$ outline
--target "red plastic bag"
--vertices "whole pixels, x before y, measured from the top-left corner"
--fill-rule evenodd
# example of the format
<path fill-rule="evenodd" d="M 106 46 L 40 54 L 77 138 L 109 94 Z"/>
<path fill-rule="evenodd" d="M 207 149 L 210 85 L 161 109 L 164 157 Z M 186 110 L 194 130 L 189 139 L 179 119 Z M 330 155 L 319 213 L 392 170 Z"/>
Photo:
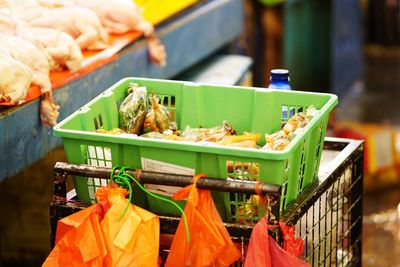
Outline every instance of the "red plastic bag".
<path fill-rule="evenodd" d="M 280 221 L 279 223 L 280 229 L 283 235 L 284 245 L 284 250 L 286 251 L 290 254 L 294 256 L 300 258 L 303 253 L 304 247 L 302 239 L 299 237 L 295 239 L 294 234 L 295 236 L 295 227 L 293 226 L 286 226 L 284 222 Z"/>
<path fill-rule="evenodd" d="M 260 220 L 254 227 L 252 232 L 245 259 L 245 267 L 272 267 L 271 257 L 270 250 L 270 243 L 269 245 L 270 239 L 268 233 L 268 223 L 266 218 Z"/>
<path fill-rule="evenodd" d="M 187 217 L 191 240 L 187 240 L 183 219 L 181 219 L 175 234 L 165 266 L 168 267 L 182 267 L 186 266 L 201 267 L 210 266 L 217 267 L 228 266 L 240 258 L 241 254 L 230 238 L 230 237 L 216 208 L 209 191 L 197 189 L 195 185 L 201 175 L 194 176 L 194 184 L 186 187 L 177 192 L 174 196 L 174 200 L 181 200 L 187 198 L 187 203 L 184 211 Z"/>
<path fill-rule="evenodd" d="M 294 256 L 290 254 L 279 246 L 276 242 L 268 233 L 268 221 L 266 216 L 257 223 L 253 229 L 248 248 L 245 261 L 245 267 L 310 267 L 311 265 Z"/>

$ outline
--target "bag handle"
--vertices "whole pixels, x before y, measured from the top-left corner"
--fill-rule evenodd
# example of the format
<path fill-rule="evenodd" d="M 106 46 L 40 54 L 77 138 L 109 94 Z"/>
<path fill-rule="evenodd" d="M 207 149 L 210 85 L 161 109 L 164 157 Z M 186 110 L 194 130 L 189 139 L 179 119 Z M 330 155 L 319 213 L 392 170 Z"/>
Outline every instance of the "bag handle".
<path fill-rule="evenodd" d="M 183 217 L 185 228 L 187 238 L 187 242 L 190 242 L 190 235 L 189 228 L 186 215 L 184 211 L 178 204 L 171 200 L 157 195 L 149 191 L 140 184 L 140 178 L 141 170 L 139 169 L 134 172 L 137 177 L 137 179 L 126 172 L 126 171 L 131 169 L 127 166 L 121 167 L 117 165 L 113 167 L 110 177 L 110 185 L 111 187 L 113 182 L 114 182 L 121 186 L 127 185 L 129 189 L 129 201 L 127 206 L 124 211 L 120 216 L 119 221 L 124 216 L 131 202 L 132 198 L 132 188 L 131 183 L 133 182 L 143 191 L 147 194 L 157 199 L 168 203 L 176 207 L 182 215 Z M 118 175 L 114 174 L 117 169 L 120 169 Z"/>

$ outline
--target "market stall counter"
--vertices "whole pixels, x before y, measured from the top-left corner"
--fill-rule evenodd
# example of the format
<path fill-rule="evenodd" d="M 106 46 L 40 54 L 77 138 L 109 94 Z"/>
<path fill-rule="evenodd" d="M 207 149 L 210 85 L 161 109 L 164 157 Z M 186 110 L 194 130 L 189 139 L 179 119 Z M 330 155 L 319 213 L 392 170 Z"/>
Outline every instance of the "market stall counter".
<path fill-rule="evenodd" d="M 157 34 L 165 46 L 168 57 L 166 66 L 162 68 L 149 62 L 145 40 L 134 34 L 122 42 L 116 42 L 115 46 L 111 49 L 109 57 L 102 57 L 102 64 L 92 64 L 89 72 L 84 72 L 77 76 L 61 75 L 53 75 L 54 99 L 56 104 L 60 105 L 60 121 L 104 90 L 123 77 L 130 76 L 161 78 L 171 78 L 197 63 L 219 49 L 235 40 L 242 31 L 243 13 L 242 1 L 236 0 L 215 0 L 213 1 L 201 1 L 165 21 L 157 26 Z M 0 181 L 18 173 L 26 167 L 47 155 L 53 149 L 61 144 L 61 140 L 53 136 L 52 129 L 41 124 L 39 115 L 40 102 L 38 98 L 25 104 L 13 107 L 0 107 L 0 149 L 3 153 L 0 157 Z M 115 49 L 120 51 L 113 53 Z M 212 23 L 213 27 L 208 27 Z"/>

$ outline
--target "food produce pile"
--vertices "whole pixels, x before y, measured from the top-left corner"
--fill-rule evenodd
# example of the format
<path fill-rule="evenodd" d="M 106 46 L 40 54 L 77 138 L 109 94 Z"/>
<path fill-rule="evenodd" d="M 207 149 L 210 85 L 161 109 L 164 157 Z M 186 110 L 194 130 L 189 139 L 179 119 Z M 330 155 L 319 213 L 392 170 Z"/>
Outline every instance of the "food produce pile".
<path fill-rule="evenodd" d="M 161 104 L 158 96 L 153 92 L 148 92 L 147 88 L 132 82 L 128 90 L 128 95 L 122 102 L 119 108 L 119 127 L 108 131 L 101 129 L 96 130 L 100 133 L 117 134 L 133 134 L 145 138 L 163 139 L 170 140 L 202 143 L 205 144 L 214 144 L 239 147 L 260 149 L 270 151 L 282 151 L 288 146 L 295 136 L 299 134 L 315 115 L 319 112 L 312 106 L 295 114 L 284 124 L 282 129 L 272 134 L 265 134 L 265 145 L 261 146 L 259 144 L 261 133 L 253 133 L 245 131 L 241 134 L 237 134 L 235 128 L 227 121 L 223 121 L 221 125 L 210 128 L 192 128 L 188 126 L 181 130 L 177 128 L 177 123 L 171 119 L 171 115 L 167 108 Z"/>

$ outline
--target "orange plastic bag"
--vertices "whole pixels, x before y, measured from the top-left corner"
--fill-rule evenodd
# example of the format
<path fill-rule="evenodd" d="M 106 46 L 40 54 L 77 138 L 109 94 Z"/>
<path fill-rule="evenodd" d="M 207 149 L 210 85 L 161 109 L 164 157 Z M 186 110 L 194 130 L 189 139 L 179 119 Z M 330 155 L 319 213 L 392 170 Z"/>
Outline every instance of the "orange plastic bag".
<path fill-rule="evenodd" d="M 129 201 L 124 197 L 127 193 L 125 189 L 117 188 L 120 192 L 115 192 L 113 187 L 111 193 L 108 197 L 112 204 L 101 222 L 101 227 L 107 250 L 107 254 L 104 260 L 104 266 L 121 266 L 156 267 L 158 262 L 159 248 L 159 234 L 160 230 L 159 217 L 137 206 L 129 204 Z M 128 208 L 125 214 L 121 217 L 128 204 Z"/>
<path fill-rule="evenodd" d="M 290 254 L 279 246 L 276 242 L 268 233 L 268 221 L 266 216 L 257 223 L 253 229 L 250 240 L 245 260 L 245 267 L 310 267 L 311 265 L 294 256 Z"/>
<path fill-rule="evenodd" d="M 191 239 L 190 241 L 187 240 L 183 220 L 181 219 L 175 234 L 165 266 L 168 267 L 182 267 L 186 266 L 201 267 L 210 266 L 217 267 L 228 266 L 240 258 L 241 254 L 232 241 L 215 206 L 213 200 L 209 191 L 197 189 L 195 185 L 197 181 L 203 175 L 198 175 L 194 177 L 194 185 L 187 186 L 176 193 L 173 198 L 175 200 L 181 200 L 187 198 L 187 203 L 184 211 L 187 216 Z"/>
<path fill-rule="evenodd" d="M 57 231 L 56 235 L 55 246 L 42 266 L 44 267 L 67 266 L 79 267 L 81 266 L 98 267 L 103 266 L 103 260 L 107 253 L 101 228 L 98 213 L 100 209 L 97 204 L 73 214 L 59 221 L 57 225 Z"/>
<path fill-rule="evenodd" d="M 126 197 L 127 191 L 122 188 L 101 188 L 95 193 L 99 203 L 58 221 L 56 237 L 56 245 L 42 266 L 48 267 L 75 266 L 129 266 L 152 267 L 157 266 L 159 245 L 159 220 L 157 216 L 136 206 L 130 204 Z"/>

